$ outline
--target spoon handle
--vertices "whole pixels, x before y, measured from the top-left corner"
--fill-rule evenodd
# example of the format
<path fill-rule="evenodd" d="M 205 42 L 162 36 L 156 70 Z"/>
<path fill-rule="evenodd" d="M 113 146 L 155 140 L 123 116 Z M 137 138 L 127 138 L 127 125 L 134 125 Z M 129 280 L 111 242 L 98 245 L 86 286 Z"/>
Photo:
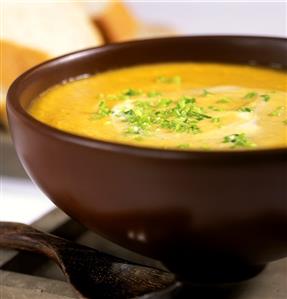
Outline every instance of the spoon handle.
<path fill-rule="evenodd" d="M 25 224 L 10 222 L 0 222 L 0 247 L 5 248 L 20 250 L 30 251 L 39 253 L 47 256 L 58 262 L 57 253 L 56 255 L 55 249 L 68 243 L 67 241 L 37 230 L 30 226 Z"/>

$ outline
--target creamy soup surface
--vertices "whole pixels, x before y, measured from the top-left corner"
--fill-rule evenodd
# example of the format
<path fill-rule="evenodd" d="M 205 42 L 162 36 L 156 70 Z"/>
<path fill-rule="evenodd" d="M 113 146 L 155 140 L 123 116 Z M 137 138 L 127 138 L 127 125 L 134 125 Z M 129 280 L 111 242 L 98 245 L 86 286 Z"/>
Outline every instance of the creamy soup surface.
<path fill-rule="evenodd" d="M 85 78 L 73 80 L 53 87 L 34 100 L 28 109 L 29 113 L 38 120 L 53 127 L 71 133 L 96 139 L 139 146 L 183 150 L 195 149 L 216 150 L 235 150 L 263 148 L 286 147 L 287 143 L 287 73 L 282 71 L 246 66 L 204 63 L 168 63 L 164 64 L 143 65 L 110 71 Z"/>

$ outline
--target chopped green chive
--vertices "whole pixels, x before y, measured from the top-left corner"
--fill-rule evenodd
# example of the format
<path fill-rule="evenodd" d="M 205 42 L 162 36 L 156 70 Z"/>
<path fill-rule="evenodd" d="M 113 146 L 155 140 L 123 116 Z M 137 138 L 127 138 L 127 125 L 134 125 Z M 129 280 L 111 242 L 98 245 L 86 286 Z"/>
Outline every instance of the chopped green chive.
<path fill-rule="evenodd" d="M 266 94 L 262 95 L 259 96 L 264 100 L 262 101 L 268 102 L 270 100 L 270 96 Z"/>
<path fill-rule="evenodd" d="M 240 133 L 238 134 L 232 134 L 224 137 L 222 142 L 225 143 L 229 143 L 231 146 L 231 148 L 244 147 L 252 147 L 256 146 L 254 143 L 249 140 L 245 134 L 246 133 Z"/>
<path fill-rule="evenodd" d="M 251 92 L 247 93 L 244 97 L 244 99 L 251 99 L 257 96 L 258 95 L 257 92 Z"/>
<path fill-rule="evenodd" d="M 214 93 L 207 91 L 209 90 L 204 89 L 202 95 L 201 96 L 205 97 L 209 95 L 212 95 Z"/>
<path fill-rule="evenodd" d="M 173 101 L 171 99 L 167 98 L 161 98 L 158 102 L 158 106 L 161 107 L 159 106 L 164 107 L 164 106 L 166 107 L 170 105 Z"/>
<path fill-rule="evenodd" d="M 242 107 L 238 109 L 238 111 L 243 112 L 252 112 L 253 110 L 253 108 L 249 107 Z"/>
<path fill-rule="evenodd" d="M 196 101 L 196 99 L 192 97 L 186 96 L 182 96 L 180 99 L 179 104 L 183 107 L 188 104 L 194 104 Z"/>
<path fill-rule="evenodd" d="M 191 97 L 183 96 L 176 100 L 172 100 L 167 98 L 163 98 L 152 102 L 140 100 L 133 102 L 133 107 L 125 107 L 115 116 L 120 118 L 124 122 L 126 123 L 128 128 L 125 133 L 132 134 L 147 134 L 152 130 L 161 129 L 165 129 L 171 132 L 186 133 L 191 133 L 195 134 L 200 132 L 200 129 L 198 125 L 199 122 L 206 119 L 211 119 L 212 117 L 206 114 L 203 109 L 196 104 L 196 100 Z"/>
<path fill-rule="evenodd" d="M 221 120 L 221 118 L 219 117 L 212 117 L 211 120 L 212 123 L 219 123 Z"/>
<path fill-rule="evenodd" d="M 215 106 L 211 106 L 213 105 L 209 106 L 208 105 L 208 109 L 212 111 L 218 111 L 216 112 L 224 111 L 224 110 L 219 108 Z"/>
<path fill-rule="evenodd" d="M 280 106 L 278 107 L 272 112 L 268 114 L 268 116 L 272 116 L 272 117 L 276 116 L 280 116 L 285 109 L 285 108 L 284 106 Z"/>
<path fill-rule="evenodd" d="M 95 119 L 100 119 L 104 117 L 109 115 L 111 113 L 111 109 L 107 106 L 105 101 L 103 100 L 99 102 L 98 110 L 97 112 L 93 114 L 92 118 Z"/>
<path fill-rule="evenodd" d="M 154 97 L 162 95 L 161 94 L 161 92 L 155 91 L 150 91 L 148 92 L 147 93 L 148 98 L 149 97 Z"/>
<path fill-rule="evenodd" d="M 125 90 L 124 90 L 122 94 L 125 96 L 132 96 L 130 97 L 135 96 L 142 94 L 143 93 L 139 90 L 130 88 Z"/>
<path fill-rule="evenodd" d="M 156 82 L 160 83 L 169 84 L 179 84 L 183 81 L 182 80 L 180 76 L 173 76 L 169 77 L 165 76 L 161 76 L 156 79 Z"/>
<path fill-rule="evenodd" d="M 216 103 L 221 104 L 229 103 L 231 101 L 230 98 L 221 98 L 223 99 L 218 99 L 220 100 L 216 101 Z"/>

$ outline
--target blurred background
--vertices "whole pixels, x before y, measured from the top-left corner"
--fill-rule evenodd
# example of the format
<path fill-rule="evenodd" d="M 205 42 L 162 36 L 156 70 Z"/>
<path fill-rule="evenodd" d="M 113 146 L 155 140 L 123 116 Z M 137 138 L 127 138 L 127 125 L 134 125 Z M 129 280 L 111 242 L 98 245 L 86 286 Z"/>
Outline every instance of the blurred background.
<path fill-rule="evenodd" d="M 27 223 L 31 223 L 49 211 L 54 208 L 53 204 L 38 190 L 25 174 L 17 159 L 10 139 L 5 110 L 5 99 L 8 88 L 12 81 L 25 70 L 47 59 L 70 52 L 88 47 L 101 45 L 107 43 L 136 39 L 163 36 L 212 34 L 228 34 L 257 35 L 287 37 L 287 1 L 135 1 L 41 1 L 25 1 L 1 0 L 1 60 L 0 153 L 0 220 L 17 221 Z"/>

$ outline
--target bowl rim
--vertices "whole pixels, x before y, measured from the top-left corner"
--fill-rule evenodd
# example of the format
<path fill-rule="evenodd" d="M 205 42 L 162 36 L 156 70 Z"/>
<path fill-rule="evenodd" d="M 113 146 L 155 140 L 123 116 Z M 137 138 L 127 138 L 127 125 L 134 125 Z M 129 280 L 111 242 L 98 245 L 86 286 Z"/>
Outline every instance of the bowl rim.
<path fill-rule="evenodd" d="M 102 52 L 109 51 L 116 51 L 121 48 L 148 43 L 152 43 L 164 41 L 183 39 L 218 39 L 222 38 L 243 39 L 247 39 L 251 40 L 255 39 L 281 41 L 287 43 L 287 38 L 281 37 L 264 36 L 258 35 L 191 35 L 189 36 L 166 37 L 136 40 L 117 43 L 111 43 L 96 47 L 87 48 L 56 57 L 39 64 L 29 69 L 15 79 L 8 89 L 7 98 L 7 106 L 8 120 L 10 123 L 10 111 L 14 113 L 27 125 L 40 132 L 44 135 L 48 135 L 64 142 L 71 143 L 90 148 L 129 155 L 161 159 L 191 160 L 196 159 L 216 159 L 259 158 L 287 156 L 287 147 L 252 149 L 246 150 L 242 149 L 234 150 L 211 150 L 195 149 L 187 150 L 165 149 L 140 146 L 101 140 L 66 132 L 46 124 L 31 116 L 20 104 L 19 97 L 21 86 L 25 80 L 27 80 L 36 73 L 41 71 L 43 68 L 56 65 L 60 62 L 79 60 L 84 56 L 97 55 Z"/>

